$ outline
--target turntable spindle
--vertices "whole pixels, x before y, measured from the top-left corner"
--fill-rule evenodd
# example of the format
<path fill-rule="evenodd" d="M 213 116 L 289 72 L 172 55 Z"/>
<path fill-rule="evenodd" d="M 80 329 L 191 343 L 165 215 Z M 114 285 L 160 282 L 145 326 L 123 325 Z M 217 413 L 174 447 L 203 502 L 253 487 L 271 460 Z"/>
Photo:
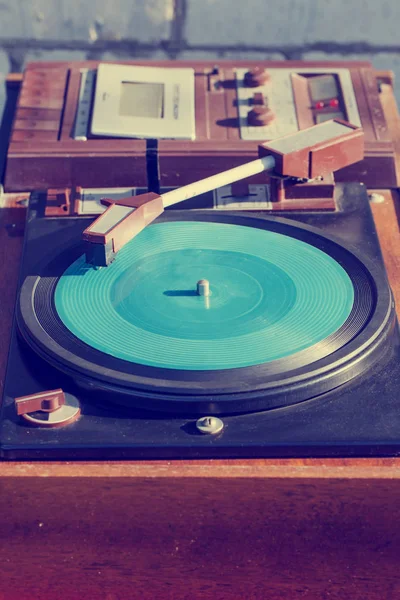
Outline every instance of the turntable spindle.
<path fill-rule="evenodd" d="M 210 292 L 209 281 L 205 279 L 202 279 L 197 282 L 197 291 L 198 295 L 203 296 L 209 296 Z"/>

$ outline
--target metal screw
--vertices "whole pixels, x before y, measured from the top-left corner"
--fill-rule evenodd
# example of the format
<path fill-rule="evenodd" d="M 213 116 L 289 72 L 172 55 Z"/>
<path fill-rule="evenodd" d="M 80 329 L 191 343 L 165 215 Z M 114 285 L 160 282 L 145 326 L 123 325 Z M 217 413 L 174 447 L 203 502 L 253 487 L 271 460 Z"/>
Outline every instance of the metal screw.
<path fill-rule="evenodd" d="M 374 192 L 369 195 L 369 199 L 371 203 L 383 203 L 385 200 L 384 196 L 381 194 Z"/>
<path fill-rule="evenodd" d="M 223 429 L 224 425 L 223 421 L 217 417 L 213 416 L 206 416 L 197 420 L 196 424 L 197 430 L 204 434 L 217 434 Z"/>

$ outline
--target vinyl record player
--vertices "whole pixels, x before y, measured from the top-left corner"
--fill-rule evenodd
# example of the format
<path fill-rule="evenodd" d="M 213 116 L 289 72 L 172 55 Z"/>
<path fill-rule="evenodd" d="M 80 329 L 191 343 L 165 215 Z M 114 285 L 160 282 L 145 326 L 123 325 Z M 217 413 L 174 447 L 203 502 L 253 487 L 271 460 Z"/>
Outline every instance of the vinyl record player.
<path fill-rule="evenodd" d="M 208 197 L 216 180 L 212 177 L 182 189 L 104 202 L 110 205 L 95 221 L 85 215 L 51 219 L 45 216 L 46 192 L 33 193 L 29 204 L 24 251 L 1 417 L 0 434 L 2 458 L 130 458 L 388 455 L 399 451 L 399 339 L 393 299 L 386 277 L 364 185 L 357 183 L 336 185 L 337 211 L 292 211 L 290 220 L 260 211 L 245 212 L 213 209 L 180 210 L 177 201 Z M 362 131 L 345 123 L 329 121 L 295 137 L 260 146 L 260 159 L 218 175 L 218 181 L 231 182 L 259 170 L 272 169 L 275 178 L 289 172 L 299 180 L 341 168 L 362 153 Z"/>

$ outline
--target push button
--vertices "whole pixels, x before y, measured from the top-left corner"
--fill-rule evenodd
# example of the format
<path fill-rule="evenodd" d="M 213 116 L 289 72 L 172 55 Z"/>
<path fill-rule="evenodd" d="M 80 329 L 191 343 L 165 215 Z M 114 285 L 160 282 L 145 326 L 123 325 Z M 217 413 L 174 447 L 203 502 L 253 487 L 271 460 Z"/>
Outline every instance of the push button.
<path fill-rule="evenodd" d="M 253 126 L 265 126 L 271 123 L 275 119 L 275 115 L 272 110 L 265 106 L 256 105 L 252 109 L 247 115 L 248 125 Z"/>
<path fill-rule="evenodd" d="M 245 73 L 244 80 L 244 85 L 247 87 L 258 87 L 263 85 L 269 81 L 270 75 L 266 69 L 262 67 L 254 67 Z"/>

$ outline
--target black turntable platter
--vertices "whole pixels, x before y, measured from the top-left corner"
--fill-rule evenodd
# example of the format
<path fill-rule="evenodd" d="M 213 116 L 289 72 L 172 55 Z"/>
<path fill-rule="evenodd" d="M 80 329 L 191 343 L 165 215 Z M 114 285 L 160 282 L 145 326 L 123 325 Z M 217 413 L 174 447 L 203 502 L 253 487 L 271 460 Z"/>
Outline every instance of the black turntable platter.
<path fill-rule="evenodd" d="M 292 404 L 334 388 L 370 367 L 389 328 L 393 326 L 393 302 L 383 274 L 375 266 L 331 238 L 305 225 L 294 224 L 285 220 L 186 211 L 167 214 L 126 245 L 109 267 L 97 270 L 87 264 L 79 242 L 40 266 L 36 275 L 26 278 L 22 286 L 17 315 L 20 331 L 35 351 L 50 363 L 66 372 L 78 381 L 89 381 L 92 387 L 112 389 L 111 400 L 151 410 L 203 413 L 237 413 Z M 210 296 L 197 295 L 196 282 L 203 278 L 210 280 Z"/>

